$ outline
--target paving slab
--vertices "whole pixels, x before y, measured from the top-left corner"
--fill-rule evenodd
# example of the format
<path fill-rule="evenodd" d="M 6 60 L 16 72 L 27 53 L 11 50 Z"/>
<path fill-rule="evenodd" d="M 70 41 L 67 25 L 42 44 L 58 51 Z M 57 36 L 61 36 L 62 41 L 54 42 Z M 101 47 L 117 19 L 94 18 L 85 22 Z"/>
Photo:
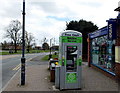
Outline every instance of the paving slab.
<path fill-rule="evenodd" d="M 26 69 L 26 82 L 25 86 L 20 86 L 20 70 L 15 76 L 15 78 L 14 76 L 12 80 L 10 80 L 10 81 L 6 87 L 3 91 L 50 91 L 52 90 L 53 82 L 52 84 L 49 80 L 49 72 L 47 68 L 49 66 L 45 65 L 35 65 L 31 66 L 28 66 Z"/>
<path fill-rule="evenodd" d="M 82 83 L 83 87 L 83 91 L 118 91 L 118 83 L 114 80 L 106 76 L 100 72 L 95 69 L 92 68 L 87 66 L 87 62 L 86 64 L 85 62 L 82 68 L 83 69 L 82 72 L 83 77 L 82 75 L 83 85 Z"/>
<path fill-rule="evenodd" d="M 48 65 L 46 64 L 42 65 L 33 65 L 27 66 L 26 71 L 26 85 L 24 86 L 20 86 L 20 71 L 11 79 L 7 85 L 3 90 L 4 91 L 57 91 L 59 90 L 55 89 L 54 84 L 53 82 L 50 82 L 50 74 L 48 69 Z M 75 91 L 118 91 L 118 83 L 114 80 L 104 75 L 100 72 L 94 69 L 87 66 L 87 65 L 88 64 L 83 62 L 82 71 L 82 90 L 72 90 Z"/>

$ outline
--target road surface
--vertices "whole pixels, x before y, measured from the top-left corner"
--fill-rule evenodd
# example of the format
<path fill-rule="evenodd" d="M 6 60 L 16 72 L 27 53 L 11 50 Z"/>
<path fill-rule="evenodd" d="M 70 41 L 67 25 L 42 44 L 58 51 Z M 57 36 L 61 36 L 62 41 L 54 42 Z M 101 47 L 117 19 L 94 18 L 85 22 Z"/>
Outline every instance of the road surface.
<path fill-rule="evenodd" d="M 2 64 L 2 89 L 4 87 L 15 74 L 20 68 L 21 64 L 20 65 L 21 61 L 21 55 L 20 54 L 16 55 L 6 55 L 2 56 L 2 60 L 0 56 L 0 58 L 1 62 L 0 60 L 0 64 Z M 29 65 L 35 64 L 31 62 L 29 62 L 29 61 L 34 58 L 38 56 L 41 57 L 42 57 L 48 54 L 49 53 L 37 53 L 33 54 L 27 54 L 25 55 L 26 61 L 26 66 Z"/>

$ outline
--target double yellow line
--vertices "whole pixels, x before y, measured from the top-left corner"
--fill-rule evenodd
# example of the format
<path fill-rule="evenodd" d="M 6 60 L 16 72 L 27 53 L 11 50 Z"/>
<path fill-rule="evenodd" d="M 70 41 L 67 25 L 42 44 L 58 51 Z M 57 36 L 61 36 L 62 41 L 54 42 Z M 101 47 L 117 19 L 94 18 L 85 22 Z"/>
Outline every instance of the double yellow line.
<path fill-rule="evenodd" d="M 13 69 L 13 70 L 17 70 L 21 68 L 21 63 L 14 68 Z M 29 61 L 33 58 L 28 58 L 30 59 L 26 60 L 27 63 Z"/>
<path fill-rule="evenodd" d="M 13 70 L 17 70 L 20 69 L 21 65 L 21 64 L 17 65 Z"/>

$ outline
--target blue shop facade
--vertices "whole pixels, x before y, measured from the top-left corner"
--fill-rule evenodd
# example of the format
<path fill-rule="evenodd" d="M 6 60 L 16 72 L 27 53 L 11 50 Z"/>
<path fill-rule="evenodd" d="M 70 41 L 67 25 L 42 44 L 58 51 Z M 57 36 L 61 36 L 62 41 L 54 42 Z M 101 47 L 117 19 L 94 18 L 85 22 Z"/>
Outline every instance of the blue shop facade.
<path fill-rule="evenodd" d="M 89 59 L 88 61 L 89 65 L 92 65 L 114 76 L 115 76 L 115 48 L 116 36 L 117 32 L 116 34 L 117 26 L 117 19 L 110 19 L 108 20 L 107 21 L 108 25 L 92 33 L 89 33 L 88 36 L 89 41 L 88 46 L 89 46 L 88 49 L 89 47 L 88 52 L 88 59 Z"/>

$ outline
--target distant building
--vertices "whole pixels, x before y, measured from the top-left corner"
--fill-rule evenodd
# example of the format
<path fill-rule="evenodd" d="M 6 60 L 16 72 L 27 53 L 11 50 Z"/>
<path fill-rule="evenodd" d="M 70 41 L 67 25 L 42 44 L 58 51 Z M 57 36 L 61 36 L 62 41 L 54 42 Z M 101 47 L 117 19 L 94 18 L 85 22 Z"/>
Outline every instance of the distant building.
<path fill-rule="evenodd" d="M 5 43 L 1 43 L 2 50 L 11 50 L 9 49 L 14 50 L 15 47 L 14 44 L 8 43 L 3 44 Z M 21 50 L 22 48 L 22 46 L 21 45 L 17 45 L 17 50 Z"/>
<path fill-rule="evenodd" d="M 59 46 L 55 45 L 57 46 L 53 46 L 51 47 L 52 49 L 53 50 L 59 50 Z"/>
<path fill-rule="evenodd" d="M 40 50 L 43 48 L 40 46 L 35 46 L 35 49 Z"/>

